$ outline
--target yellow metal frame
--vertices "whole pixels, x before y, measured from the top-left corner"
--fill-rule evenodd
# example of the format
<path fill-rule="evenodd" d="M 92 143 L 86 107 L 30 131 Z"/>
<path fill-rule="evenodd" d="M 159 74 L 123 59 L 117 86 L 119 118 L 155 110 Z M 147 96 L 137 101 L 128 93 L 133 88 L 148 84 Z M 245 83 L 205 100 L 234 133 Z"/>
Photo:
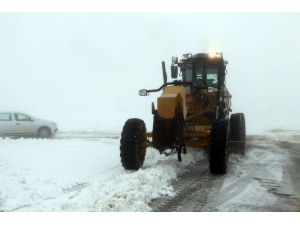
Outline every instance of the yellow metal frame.
<path fill-rule="evenodd" d="M 207 154 L 208 152 L 209 154 L 209 142 L 210 138 L 211 126 L 196 126 L 194 127 L 195 129 L 191 132 L 184 132 L 185 142 L 185 146 L 190 147 L 200 148 L 205 150 Z M 144 134 L 146 138 L 145 142 L 144 140 L 144 145 L 147 147 L 153 147 L 153 143 L 149 140 L 153 136 L 152 132 L 146 132 Z"/>
<path fill-rule="evenodd" d="M 212 125 L 211 121 L 204 116 L 204 113 L 211 113 L 215 111 L 212 108 L 212 104 L 214 103 L 218 93 L 214 92 L 210 93 L 205 90 L 201 90 L 196 94 L 188 94 L 186 91 L 184 86 L 169 86 L 164 88 L 163 92 L 160 97 L 157 98 L 157 112 L 159 116 L 168 119 L 174 118 L 175 114 L 175 110 L 178 106 L 182 107 L 184 120 L 188 122 L 189 121 L 193 121 L 192 131 L 188 132 L 184 132 L 185 142 L 185 146 L 189 147 L 193 147 L 203 149 L 209 154 L 209 148 L 210 136 Z M 153 136 L 153 132 L 148 132 L 144 134 L 145 137 L 144 146 L 149 147 L 153 147 L 153 144 L 151 140 Z M 205 106 L 205 98 L 209 99 L 209 103 Z M 152 114 L 155 110 L 154 103 L 152 103 Z"/>

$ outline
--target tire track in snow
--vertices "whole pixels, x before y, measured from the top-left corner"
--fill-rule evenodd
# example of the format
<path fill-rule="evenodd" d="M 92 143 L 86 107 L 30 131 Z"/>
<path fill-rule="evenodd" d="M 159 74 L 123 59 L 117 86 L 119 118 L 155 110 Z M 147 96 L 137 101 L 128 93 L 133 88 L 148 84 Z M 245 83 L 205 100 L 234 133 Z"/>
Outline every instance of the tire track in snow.
<path fill-rule="evenodd" d="M 234 181 L 231 181 L 229 186 L 222 190 L 215 200 L 214 204 L 220 211 L 294 211 L 297 206 L 297 199 L 290 189 L 288 184 L 289 175 L 286 173 L 284 164 L 287 159 L 287 154 L 274 143 L 274 140 L 278 140 L 277 136 L 273 136 L 266 142 L 268 143 L 255 140 L 251 142 L 251 149 L 247 155 L 244 165 L 240 168 L 243 175 Z"/>
<path fill-rule="evenodd" d="M 215 211 L 207 206 L 208 201 L 209 202 L 211 197 L 214 195 L 214 191 L 219 189 L 224 179 L 222 176 L 217 176 L 213 175 L 209 172 L 207 160 L 204 160 L 194 165 L 189 167 L 190 172 L 179 177 L 178 180 L 173 182 L 172 184 L 175 190 L 175 196 L 166 198 L 166 197 L 156 200 L 152 201 L 150 205 L 154 212 L 188 212 L 211 211 Z"/>

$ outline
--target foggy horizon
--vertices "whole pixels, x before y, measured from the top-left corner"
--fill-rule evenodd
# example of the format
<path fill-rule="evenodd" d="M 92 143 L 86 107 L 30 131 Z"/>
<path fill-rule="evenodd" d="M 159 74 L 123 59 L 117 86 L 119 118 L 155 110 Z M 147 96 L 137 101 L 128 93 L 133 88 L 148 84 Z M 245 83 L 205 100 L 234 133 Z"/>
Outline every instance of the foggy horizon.
<path fill-rule="evenodd" d="M 122 128 L 127 119 L 135 117 L 145 120 L 148 132 L 152 130 L 151 102 L 155 102 L 161 91 L 142 98 L 138 93 L 140 89 L 156 89 L 163 84 L 161 62 L 165 60 L 168 77 L 168 81 L 172 81 L 170 74 L 171 57 L 176 55 L 179 59 L 183 53 L 206 53 L 213 50 L 223 53 L 224 59 L 228 61 L 226 86 L 232 96 L 232 113 L 244 112 L 246 120 L 247 134 L 256 134 L 268 129 L 282 128 L 289 129 L 300 129 L 297 122 L 300 115 L 298 102 L 295 101 L 300 72 L 299 64 L 300 40 L 299 13 L 191 13 L 129 13 L 0 13 L 0 37 L 1 61 L 0 72 L 2 79 L 0 90 L 1 95 L 0 110 L 22 111 L 38 118 L 52 120 L 58 123 L 59 130 L 98 128 L 103 131 Z"/>

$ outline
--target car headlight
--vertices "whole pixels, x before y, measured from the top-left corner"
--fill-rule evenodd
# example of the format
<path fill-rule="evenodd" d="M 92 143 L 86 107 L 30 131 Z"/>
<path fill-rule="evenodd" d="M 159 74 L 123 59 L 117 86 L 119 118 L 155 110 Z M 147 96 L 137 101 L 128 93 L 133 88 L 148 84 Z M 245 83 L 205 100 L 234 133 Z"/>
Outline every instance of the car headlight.
<path fill-rule="evenodd" d="M 54 124 L 56 127 L 57 125 L 57 124 L 53 122 L 51 123 Z"/>

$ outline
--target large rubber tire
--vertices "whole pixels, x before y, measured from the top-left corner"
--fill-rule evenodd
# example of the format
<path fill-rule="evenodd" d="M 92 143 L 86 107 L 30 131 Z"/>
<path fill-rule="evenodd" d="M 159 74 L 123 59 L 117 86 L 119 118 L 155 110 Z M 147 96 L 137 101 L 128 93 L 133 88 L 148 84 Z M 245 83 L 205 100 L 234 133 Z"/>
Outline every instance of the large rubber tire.
<path fill-rule="evenodd" d="M 235 153 L 241 154 L 243 157 L 245 154 L 246 136 L 246 132 L 245 117 L 243 113 L 235 113 L 237 114 L 232 114 L 230 120 L 230 147 L 232 152 Z"/>
<path fill-rule="evenodd" d="M 38 131 L 38 136 L 43 139 L 45 138 L 49 138 L 51 134 L 51 130 L 47 127 L 41 127 Z"/>
<path fill-rule="evenodd" d="M 213 122 L 212 126 L 210 144 L 210 153 L 209 162 L 210 172 L 214 174 L 226 174 L 228 158 L 228 153 L 229 131 L 229 124 L 227 120 L 223 119 L 218 119 Z"/>
<path fill-rule="evenodd" d="M 131 118 L 133 119 L 128 119 L 123 127 L 123 130 L 121 134 L 120 145 L 120 152 L 121 162 L 123 167 L 128 170 L 136 170 L 140 169 L 143 165 L 145 158 L 146 152 L 146 148 L 143 144 L 146 138 L 144 135 L 146 131 L 146 127 L 144 121 L 136 118 Z"/>

